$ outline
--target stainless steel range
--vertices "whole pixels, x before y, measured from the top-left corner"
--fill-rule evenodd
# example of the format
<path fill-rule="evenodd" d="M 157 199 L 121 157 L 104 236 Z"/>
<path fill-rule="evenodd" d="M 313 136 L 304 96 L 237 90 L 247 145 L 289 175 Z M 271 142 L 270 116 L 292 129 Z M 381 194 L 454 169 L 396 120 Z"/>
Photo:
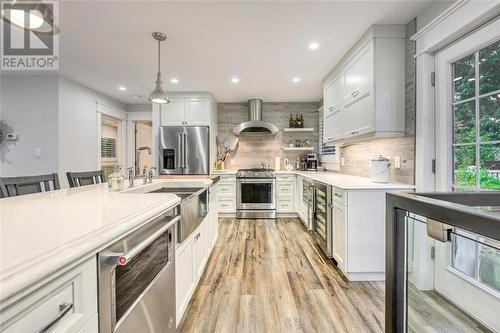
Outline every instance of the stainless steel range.
<path fill-rule="evenodd" d="M 275 188 L 276 178 L 275 170 L 269 169 L 243 169 L 238 171 L 236 175 L 237 189 L 237 207 L 236 214 L 237 218 L 276 218 Z"/>

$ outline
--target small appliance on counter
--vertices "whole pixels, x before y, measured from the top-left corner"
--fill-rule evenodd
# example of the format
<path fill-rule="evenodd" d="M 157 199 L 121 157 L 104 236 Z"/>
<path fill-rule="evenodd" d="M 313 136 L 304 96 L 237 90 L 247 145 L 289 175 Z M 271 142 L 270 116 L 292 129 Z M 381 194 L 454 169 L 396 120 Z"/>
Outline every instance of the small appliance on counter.
<path fill-rule="evenodd" d="M 383 155 L 378 155 L 378 156 L 370 160 L 371 168 L 371 178 L 372 182 L 381 183 L 389 183 L 391 174 L 390 169 L 391 164 L 389 159 L 382 156 Z"/>
<path fill-rule="evenodd" d="M 307 171 L 317 171 L 318 163 L 317 159 L 316 154 L 308 154 L 306 164 L 307 162 Z"/>

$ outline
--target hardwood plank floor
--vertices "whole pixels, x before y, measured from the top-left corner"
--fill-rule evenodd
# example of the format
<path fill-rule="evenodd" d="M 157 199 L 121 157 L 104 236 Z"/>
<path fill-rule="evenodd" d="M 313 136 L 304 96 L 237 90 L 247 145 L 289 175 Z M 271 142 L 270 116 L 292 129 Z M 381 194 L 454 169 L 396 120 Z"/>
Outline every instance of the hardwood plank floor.
<path fill-rule="evenodd" d="M 272 220 L 249 220 L 221 219 L 219 225 L 219 239 L 207 265 L 198 287 L 189 305 L 179 332 L 382 332 L 384 328 L 384 284 L 367 282 L 359 283 L 348 282 L 315 244 L 311 236 L 307 233 L 297 218 Z"/>
<path fill-rule="evenodd" d="M 219 219 L 219 239 L 206 266 L 205 271 L 190 303 L 178 331 L 183 333 L 200 332 L 288 332 L 382 332 L 384 328 L 384 283 L 358 282 L 348 282 L 314 242 L 297 218 L 275 220 L 251 220 Z M 409 332 L 474 332 L 487 331 L 436 293 L 419 291 L 409 284 Z"/>

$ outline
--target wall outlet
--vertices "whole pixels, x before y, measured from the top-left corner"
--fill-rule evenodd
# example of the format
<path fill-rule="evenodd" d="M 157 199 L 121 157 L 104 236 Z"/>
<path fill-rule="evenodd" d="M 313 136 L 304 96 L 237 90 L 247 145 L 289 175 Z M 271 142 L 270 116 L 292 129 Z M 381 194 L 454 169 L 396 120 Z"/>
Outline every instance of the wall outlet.
<path fill-rule="evenodd" d="M 398 169 L 401 168 L 401 160 L 400 156 L 395 156 L 394 161 L 394 167 Z"/>
<path fill-rule="evenodd" d="M 18 135 L 14 133 L 8 133 L 6 136 L 6 141 L 17 141 L 18 139 Z"/>
<path fill-rule="evenodd" d="M 35 148 L 34 151 L 34 157 L 36 158 L 40 158 L 41 156 L 41 149 L 39 148 Z"/>

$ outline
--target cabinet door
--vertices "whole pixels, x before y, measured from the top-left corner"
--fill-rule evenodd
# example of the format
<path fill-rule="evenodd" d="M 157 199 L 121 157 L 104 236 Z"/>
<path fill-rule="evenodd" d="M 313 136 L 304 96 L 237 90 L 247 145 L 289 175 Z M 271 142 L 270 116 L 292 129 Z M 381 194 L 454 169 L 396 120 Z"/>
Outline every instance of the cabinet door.
<path fill-rule="evenodd" d="M 195 288 L 193 256 L 193 250 L 194 238 L 192 237 L 188 239 L 176 249 L 176 261 L 175 265 L 176 267 L 175 271 L 176 279 L 176 314 L 177 326 L 190 300 L 192 292 Z"/>
<path fill-rule="evenodd" d="M 208 252 L 207 257 L 210 253 L 217 240 L 218 236 L 218 196 L 218 185 L 214 185 L 214 186 L 210 188 L 209 199 L 209 227 L 210 231 L 208 236 L 209 240 L 207 243 L 209 243 L 208 248 Z"/>
<path fill-rule="evenodd" d="M 337 203 L 333 203 L 332 207 L 333 229 L 333 256 L 336 260 L 338 264 L 338 267 L 344 271 L 346 271 L 346 251 L 347 227 L 346 220 L 345 207 Z"/>
<path fill-rule="evenodd" d="M 346 99 L 348 100 L 354 98 L 359 94 L 359 90 L 372 85 L 373 83 L 373 43 L 371 42 L 365 46 L 348 66 L 345 72 L 345 85 Z"/>
<path fill-rule="evenodd" d="M 325 142 L 329 142 L 341 139 L 344 137 L 344 111 L 341 106 L 336 112 L 331 113 L 324 118 L 324 134 Z"/>
<path fill-rule="evenodd" d="M 185 107 L 183 99 L 171 99 L 169 103 L 161 105 L 161 113 L 160 120 L 161 126 L 180 126 L 184 125 L 184 109 Z"/>
<path fill-rule="evenodd" d="M 332 81 L 325 86 L 324 95 L 325 103 L 324 101 L 325 106 L 324 110 L 326 115 L 330 114 L 336 111 L 342 104 L 344 98 L 345 92 L 344 76 L 344 72 L 339 73 Z"/>
<path fill-rule="evenodd" d="M 210 124 L 210 99 L 189 99 L 185 101 L 185 116 L 184 120 L 186 125 L 209 126 Z"/>
<path fill-rule="evenodd" d="M 207 224 L 208 219 L 206 218 L 198 228 L 195 232 L 193 247 L 194 263 L 194 277 L 195 283 L 197 283 L 203 271 L 206 260 L 207 248 L 207 233 L 206 229 L 208 222 Z"/>
<path fill-rule="evenodd" d="M 369 133 L 374 131 L 374 120 L 375 110 L 373 100 L 372 89 L 369 87 L 364 89 L 360 89 L 357 98 L 346 104 L 344 108 L 345 124 L 344 136 L 347 138 Z"/>

